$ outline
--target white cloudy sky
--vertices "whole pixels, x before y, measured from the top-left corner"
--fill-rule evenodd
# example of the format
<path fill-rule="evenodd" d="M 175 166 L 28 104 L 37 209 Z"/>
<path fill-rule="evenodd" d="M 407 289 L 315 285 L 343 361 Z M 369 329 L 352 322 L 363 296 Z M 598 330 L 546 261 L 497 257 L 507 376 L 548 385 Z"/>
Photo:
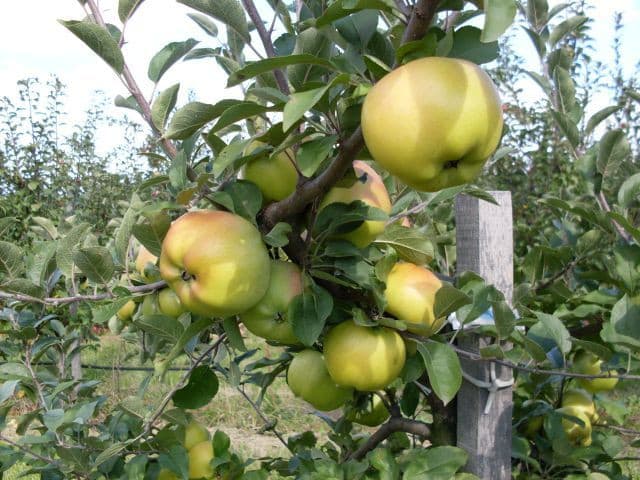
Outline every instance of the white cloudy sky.
<path fill-rule="evenodd" d="M 118 94 L 127 95 L 122 85 L 110 69 L 76 38 L 59 24 L 55 19 L 81 19 L 84 13 L 76 0 L 3 0 L 0 9 L 0 96 L 16 97 L 16 82 L 21 79 L 34 76 L 45 78 L 50 74 L 56 74 L 68 87 L 68 101 L 65 106 L 72 122 L 81 120 L 83 111 L 90 105 L 94 91 L 103 90 L 111 99 Z M 149 59 L 168 42 L 192 37 L 202 41 L 199 46 L 216 46 L 214 40 L 204 34 L 185 14 L 190 10 L 172 0 L 146 0 L 127 27 L 127 44 L 124 48 L 125 57 L 147 96 L 151 92 L 152 84 L 147 78 L 146 71 Z M 640 21 L 640 0 L 594 0 L 596 21 L 593 33 L 601 47 L 596 50 L 602 61 L 611 61 L 612 13 L 621 10 L 626 25 L 623 57 L 629 71 L 640 59 L 640 35 L 637 26 Z M 182 85 L 180 101 L 185 102 L 188 89 L 194 90 L 199 101 L 213 102 L 233 93 L 224 90 L 225 78 L 212 60 L 196 60 L 177 64 L 162 78 L 159 89 L 180 81 Z M 108 20 L 118 25 L 116 12 L 117 0 L 103 0 L 99 3 Z M 117 140 L 104 136 L 105 146 Z M 123 110 L 114 108 L 115 115 L 123 115 Z M 264 0 L 257 0 L 258 5 L 265 4 Z M 525 51 L 530 47 L 523 43 Z M 550 4 L 560 3 L 550 0 Z"/>

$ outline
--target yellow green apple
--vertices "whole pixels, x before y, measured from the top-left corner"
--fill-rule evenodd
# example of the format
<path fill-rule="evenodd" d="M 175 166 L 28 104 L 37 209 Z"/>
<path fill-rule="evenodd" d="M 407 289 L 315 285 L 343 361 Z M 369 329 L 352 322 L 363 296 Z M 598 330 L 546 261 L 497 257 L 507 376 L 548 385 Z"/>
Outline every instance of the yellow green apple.
<path fill-rule="evenodd" d="M 407 322 L 408 331 L 425 336 L 429 336 L 438 331 L 444 323 L 445 318 L 435 318 L 434 309 L 436 292 L 442 287 L 442 282 L 436 277 L 434 273 L 425 267 L 406 262 L 397 262 L 387 276 L 384 294 L 387 303 L 386 311 L 401 320 Z"/>
<path fill-rule="evenodd" d="M 194 211 L 185 214 L 172 224 L 164 239 L 159 263 L 161 276 L 175 292 L 184 306 L 190 311 L 204 316 L 227 317 L 249 310 L 265 295 L 269 284 L 270 270 L 270 259 L 260 233 L 256 227 L 240 216 L 225 211 Z"/>
<path fill-rule="evenodd" d="M 329 411 L 340 407 L 353 395 L 352 389 L 338 386 L 329 374 L 322 353 L 311 349 L 306 349 L 294 355 L 287 372 L 287 383 L 294 394 L 314 406 L 319 411 Z"/>
<path fill-rule="evenodd" d="M 350 179 L 338 182 L 326 195 L 322 200 L 319 206 L 319 211 L 331 203 L 344 203 L 348 204 L 354 201 L 359 200 L 370 206 L 375 207 L 389 214 L 391 210 L 391 204 L 387 190 L 379 174 L 369 165 L 362 161 L 354 161 L 353 166 L 356 176 L 356 181 Z M 336 236 L 348 240 L 361 249 L 367 246 L 385 229 L 385 221 L 366 220 L 353 231 Z"/>
<path fill-rule="evenodd" d="M 271 263 L 271 273 L 269 286 L 265 295 L 254 307 L 238 316 L 249 331 L 256 335 L 268 340 L 290 345 L 301 344 L 294 333 L 287 314 L 289 306 L 292 300 L 303 291 L 303 278 L 299 267 L 293 263 L 274 259 Z"/>
<path fill-rule="evenodd" d="M 401 336 L 394 330 L 384 327 L 367 327 L 358 325 L 352 320 L 347 320 L 332 328 L 327 334 L 324 341 L 323 352 L 328 371 L 331 377 L 338 385 L 355 388 L 361 391 L 377 391 L 385 388 L 398 377 L 405 363 L 406 356 L 405 345 Z"/>
<path fill-rule="evenodd" d="M 179 298 L 173 290 L 169 288 L 164 288 L 158 292 L 158 303 L 159 311 L 163 314 L 171 317 L 176 318 L 187 311 L 182 304 Z"/>
<path fill-rule="evenodd" d="M 195 444 L 192 448 L 188 450 L 189 468 L 189 479 L 208 479 L 213 478 L 213 469 L 210 463 L 214 457 L 213 447 L 211 441 L 208 440 Z"/>
<path fill-rule="evenodd" d="M 287 149 L 274 155 L 270 156 L 267 153 L 249 161 L 243 168 L 241 172 L 241 177 L 256 184 L 262 193 L 264 200 L 268 202 L 281 200 L 287 197 L 295 191 L 298 179 L 298 174 L 294 165 L 295 159 L 295 155 L 292 149 Z M 265 145 L 263 142 L 255 141 L 249 144 L 245 153 L 249 154 L 256 149 Z"/>
<path fill-rule="evenodd" d="M 465 60 L 440 57 L 428 57 L 411 61 L 388 74 L 372 87 L 364 101 L 361 117 L 362 130 L 367 149 L 378 164 L 412 188 L 423 191 L 435 191 L 473 181 L 479 175 L 486 160 L 495 150 L 500 140 L 503 123 L 501 103 L 496 87 L 486 73 L 475 64 Z"/>

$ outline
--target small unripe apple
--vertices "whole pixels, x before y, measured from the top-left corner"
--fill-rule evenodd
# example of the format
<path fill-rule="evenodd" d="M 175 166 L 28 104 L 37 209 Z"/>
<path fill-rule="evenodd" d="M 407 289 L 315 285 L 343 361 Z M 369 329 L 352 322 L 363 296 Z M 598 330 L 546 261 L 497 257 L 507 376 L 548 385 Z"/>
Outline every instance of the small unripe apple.
<path fill-rule="evenodd" d="M 295 335 L 291 324 L 288 318 L 288 309 L 292 299 L 303 292 L 303 278 L 299 267 L 293 263 L 284 261 L 274 260 L 271 264 L 270 284 L 264 297 L 252 308 L 239 316 L 240 319 L 250 332 L 267 340 L 274 341 L 284 344 L 291 345 L 301 344 Z"/>
<path fill-rule="evenodd" d="M 572 416 L 577 418 L 583 422 L 583 426 L 576 422 L 568 418 L 562 418 L 562 427 L 567 435 L 569 441 L 574 445 L 587 446 L 591 445 L 592 441 L 591 432 L 592 434 L 592 426 L 588 417 L 581 409 L 573 407 L 563 407 L 556 410 L 557 412 Z"/>
<path fill-rule="evenodd" d="M 151 275 L 147 275 L 147 269 L 152 267 L 157 263 L 158 258 L 154 255 L 145 247 L 141 245 L 138 252 L 135 262 L 135 267 L 138 272 L 142 278 L 146 282 L 151 282 L 159 279 Z"/>
<path fill-rule="evenodd" d="M 242 178 L 250 181 L 257 185 L 261 192 L 265 201 L 269 202 L 282 200 L 295 191 L 298 179 L 298 174 L 294 165 L 295 159 L 295 155 L 292 149 L 287 149 L 273 156 L 266 154 L 250 161 L 243 168 L 241 174 Z M 246 150 L 247 155 L 265 143 L 257 141 L 250 143 Z"/>
<path fill-rule="evenodd" d="M 328 373 L 322 353 L 309 349 L 296 353 L 288 369 L 287 376 L 287 382 L 293 393 L 321 411 L 329 411 L 341 407 L 353 394 L 351 389 L 338 386 Z"/>
<path fill-rule="evenodd" d="M 160 312 L 165 315 L 176 318 L 187 311 L 181 303 L 179 298 L 174 291 L 169 288 L 163 288 L 158 294 L 158 304 Z"/>
<path fill-rule="evenodd" d="M 144 316 L 148 316 L 153 315 L 158 313 L 157 296 L 154 292 L 153 294 L 146 295 L 143 300 L 140 309 L 141 314 Z"/>
<path fill-rule="evenodd" d="M 369 165 L 362 161 L 354 161 L 353 166 L 357 179 L 354 181 L 340 181 L 328 192 L 319 205 L 319 211 L 331 203 L 344 203 L 348 204 L 354 201 L 359 200 L 370 206 L 375 207 L 389 214 L 391 210 L 391 204 L 387 190 L 379 174 Z M 337 238 L 342 238 L 349 241 L 361 249 L 367 246 L 385 229 L 385 221 L 366 220 L 354 230 L 345 234 L 337 235 Z"/>
<path fill-rule="evenodd" d="M 603 361 L 596 355 L 590 352 L 583 350 L 574 356 L 573 366 L 573 370 L 578 373 L 593 375 L 599 375 L 604 373 L 601 368 Z M 596 378 L 592 379 L 584 378 L 578 378 L 577 382 L 582 388 L 591 393 L 596 393 L 604 391 L 608 391 L 614 389 L 618 382 L 617 371 L 609 371 L 611 378 Z"/>
<path fill-rule="evenodd" d="M 501 137 L 503 121 L 501 103 L 496 87 L 486 73 L 477 65 L 465 60 L 439 57 L 427 57 L 412 61 L 392 71 L 372 87 L 364 101 L 361 118 L 363 135 L 368 150 L 379 165 L 411 187 L 423 191 L 435 191 L 473 181 L 480 173 L 486 160 L 495 150 Z"/>
<path fill-rule="evenodd" d="M 225 211 L 194 211 L 185 214 L 172 224 L 164 239 L 159 263 L 161 276 L 177 294 L 182 304 L 190 311 L 204 316 L 225 317 L 236 315 L 252 308 L 265 294 L 269 285 L 270 269 L 270 259 L 260 233 L 254 225 L 240 216 Z"/>
<path fill-rule="evenodd" d="M 384 403 L 379 396 L 375 394 L 368 398 L 363 408 L 359 409 L 357 407 L 353 407 L 346 416 L 349 421 L 363 425 L 373 427 L 380 425 L 391 416 Z"/>
<path fill-rule="evenodd" d="M 136 308 L 136 304 L 133 300 L 129 300 L 117 311 L 116 315 L 118 319 L 125 323 L 129 322 L 133 316 Z"/>
<path fill-rule="evenodd" d="M 189 465 L 189 479 L 197 479 L 204 478 L 208 479 L 213 477 L 213 469 L 210 463 L 214 457 L 213 447 L 211 441 L 207 440 L 196 444 L 188 451 Z"/>
<path fill-rule="evenodd" d="M 564 393 L 562 399 L 562 407 L 571 407 L 580 410 L 592 421 L 595 416 L 596 410 L 592 394 L 582 389 L 571 388 Z"/>
<path fill-rule="evenodd" d="M 387 276 L 384 296 L 387 302 L 386 311 L 401 320 L 407 322 L 408 331 L 425 336 L 429 336 L 437 332 L 443 325 L 445 318 L 435 318 L 434 309 L 436 292 L 442 287 L 442 282 L 427 268 L 406 262 L 397 262 Z"/>
<path fill-rule="evenodd" d="M 171 471 L 167 469 L 163 468 L 158 474 L 157 480 L 179 480 L 179 478 L 176 474 Z"/>
<path fill-rule="evenodd" d="M 209 432 L 206 427 L 199 423 L 195 421 L 191 421 L 185 428 L 184 443 L 185 450 L 189 450 L 197 444 L 205 441 L 209 440 Z"/>

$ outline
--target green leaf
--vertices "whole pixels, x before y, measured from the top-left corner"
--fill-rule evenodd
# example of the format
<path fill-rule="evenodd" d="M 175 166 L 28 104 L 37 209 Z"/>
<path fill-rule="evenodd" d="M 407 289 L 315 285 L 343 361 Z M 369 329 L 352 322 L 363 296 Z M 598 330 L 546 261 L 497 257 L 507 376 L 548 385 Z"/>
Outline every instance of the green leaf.
<path fill-rule="evenodd" d="M 489 42 L 485 42 L 481 41 L 481 32 L 478 28 L 470 26 L 464 26 L 455 31 L 453 35 L 453 45 L 447 56 L 454 58 L 458 58 L 468 60 L 477 64 L 489 63 L 498 57 L 498 45 L 497 41 Z"/>
<path fill-rule="evenodd" d="M 351 14 L 338 20 L 333 24 L 343 38 L 352 45 L 362 50 L 367 46 L 373 35 L 377 31 L 378 17 L 378 11 L 371 9 L 366 9 Z"/>
<path fill-rule="evenodd" d="M 636 173 L 630 177 L 625 180 L 618 191 L 618 201 L 619 205 L 623 208 L 627 208 L 637 197 L 640 192 L 640 173 Z"/>
<path fill-rule="evenodd" d="M 159 256 L 161 252 L 162 242 L 171 225 L 171 219 L 166 213 L 162 212 L 152 217 L 150 221 L 134 225 L 132 228 L 132 233 L 140 242 L 143 245 L 155 256 Z"/>
<path fill-rule="evenodd" d="M 74 262 L 87 277 L 90 281 L 102 284 L 106 284 L 112 279 L 115 272 L 115 267 L 110 252 L 104 247 L 97 246 L 93 247 L 81 248 L 74 253 L 73 258 Z"/>
<path fill-rule="evenodd" d="M 493 301 L 492 304 L 493 314 L 496 328 L 499 338 L 504 339 L 508 338 L 514 330 L 516 319 L 515 315 L 509 305 L 504 301 Z"/>
<path fill-rule="evenodd" d="M 314 65 L 324 67 L 330 70 L 335 70 L 335 67 L 329 60 L 305 53 L 301 54 L 285 56 L 273 57 L 249 63 L 239 70 L 230 75 L 227 83 L 227 87 L 232 87 L 254 77 L 271 71 L 277 69 L 291 65 Z"/>
<path fill-rule="evenodd" d="M 127 447 L 128 443 L 119 442 L 121 443 L 115 443 L 109 446 L 104 450 L 96 457 L 93 464 L 97 467 L 111 459 L 117 456 Z"/>
<path fill-rule="evenodd" d="M 456 311 L 460 308 L 465 305 L 471 304 L 473 300 L 470 296 L 458 289 L 448 284 L 443 284 L 440 289 L 438 289 L 435 296 L 434 311 L 434 317 L 438 319 L 448 316 L 451 313 Z"/>
<path fill-rule="evenodd" d="M 285 131 L 290 129 L 297 121 L 303 117 L 305 113 L 309 110 L 322 98 L 329 88 L 329 86 L 325 86 L 305 91 L 293 93 L 284 108 L 283 115 L 283 128 Z"/>
<path fill-rule="evenodd" d="M 127 296 L 108 301 L 108 303 L 99 305 L 92 306 L 91 310 L 92 316 L 92 324 L 105 324 L 112 317 L 133 297 Z"/>
<path fill-rule="evenodd" d="M 458 356 L 449 344 L 430 341 L 425 343 L 418 343 L 417 348 L 424 362 L 430 382 L 434 392 L 442 401 L 446 405 L 454 398 L 462 383 L 462 372 Z"/>
<path fill-rule="evenodd" d="M 131 237 L 131 230 L 136 221 L 137 209 L 134 205 L 139 198 L 135 193 L 131 197 L 131 202 L 121 221 L 115 236 L 115 250 L 116 258 L 121 265 L 124 265 L 129 249 L 129 240 Z"/>
<path fill-rule="evenodd" d="M 243 8 L 237 0 L 178 0 L 179 3 L 183 4 L 222 22 L 233 29 L 241 38 L 248 42 L 251 41 L 249 30 L 245 14 Z"/>
<path fill-rule="evenodd" d="M 237 320 L 233 317 L 230 317 L 223 320 L 223 328 L 227 336 L 230 345 L 237 350 L 243 352 L 247 351 Z"/>
<path fill-rule="evenodd" d="M 120 20 L 123 24 L 127 22 L 135 12 L 144 0 L 119 0 L 118 5 L 118 15 Z"/>
<path fill-rule="evenodd" d="M 547 0 L 531 0 L 527 2 L 527 17 L 530 23 L 537 29 L 545 25 L 548 20 L 548 13 L 549 9 Z"/>
<path fill-rule="evenodd" d="M 116 41 L 107 30 L 94 23 L 73 20 L 69 21 L 58 20 L 59 22 L 74 34 L 119 74 L 122 73 L 124 66 L 124 59 L 121 51 Z"/>
<path fill-rule="evenodd" d="M 244 180 L 237 180 L 226 185 L 221 192 L 216 192 L 225 194 L 230 197 L 232 203 L 231 208 L 233 212 L 245 218 L 255 224 L 255 219 L 262 206 L 262 194 L 258 187 L 252 182 Z M 217 194 L 213 194 L 211 198 L 218 198 Z"/>
<path fill-rule="evenodd" d="M 480 40 L 485 43 L 495 42 L 507 29 L 513 22 L 517 11 L 516 2 L 513 0 L 484 0 L 485 21 Z"/>
<path fill-rule="evenodd" d="M 552 338 L 563 354 L 569 353 L 572 345 L 571 341 L 571 337 L 569 332 L 560 319 L 555 316 L 540 312 L 535 312 L 536 316 L 548 334 Z"/>
<path fill-rule="evenodd" d="M 303 175 L 310 177 L 314 175 L 322 164 L 332 153 L 338 139 L 337 135 L 329 135 L 314 139 L 301 144 L 296 155 L 296 160 L 299 168 Z"/>
<path fill-rule="evenodd" d="M 175 106 L 176 104 L 180 85 L 179 83 L 171 86 L 161 92 L 153 103 L 151 110 L 151 117 L 154 124 L 158 130 L 163 131 L 169 115 Z"/>
<path fill-rule="evenodd" d="M 164 47 L 157 53 L 153 57 L 150 62 L 148 70 L 148 78 L 155 83 L 159 81 L 166 71 L 181 58 L 189 52 L 193 47 L 199 43 L 197 40 L 191 39 L 180 42 L 171 42 Z"/>
<path fill-rule="evenodd" d="M 45 230 L 49 236 L 50 239 L 53 240 L 58 239 L 59 235 L 58 231 L 53 222 L 49 219 L 42 217 L 32 217 L 32 221 Z"/>
<path fill-rule="evenodd" d="M 192 102 L 178 109 L 173 116 L 163 138 L 183 140 L 189 137 L 198 130 L 221 115 L 226 109 L 239 102 L 236 100 L 226 99 L 221 101 L 214 105 L 197 102 Z"/>
<path fill-rule="evenodd" d="M 576 125 L 568 116 L 561 112 L 551 109 L 550 108 L 550 112 L 554 118 L 557 124 L 560 129 L 572 146 L 576 147 L 580 142 L 580 134 Z"/>
<path fill-rule="evenodd" d="M 172 398 L 173 402 L 176 407 L 188 409 L 195 409 L 200 408 L 208 404 L 218 391 L 219 385 L 217 377 L 212 369 L 205 365 L 200 365 L 194 369 L 189 377 L 188 385 L 175 392 Z"/>
<path fill-rule="evenodd" d="M 615 247 L 613 254 L 614 258 L 614 269 L 615 277 L 619 279 L 630 294 L 636 293 L 640 284 L 640 247 L 637 245 L 623 245 Z"/>
<path fill-rule="evenodd" d="M 291 233 L 292 229 L 291 225 L 287 223 L 283 222 L 279 222 L 264 236 L 264 240 L 268 245 L 281 248 L 285 246 L 289 243 L 288 235 Z"/>
<path fill-rule="evenodd" d="M 2 289 L 9 292 L 27 295 L 38 298 L 42 298 L 46 295 L 44 289 L 40 286 L 35 284 L 31 281 L 24 278 L 16 278 L 2 283 Z"/>
<path fill-rule="evenodd" d="M 585 131 L 586 134 L 588 135 L 603 121 L 611 115 L 619 111 L 622 107 L 617 105 L 615 106 L 608 106 L 597 112 L 589 118 Z"/>
<path fill-rule="evenodd" d="M 554 79 L 557 89 L 558 103 L 561 111 L 568 115 L 575 109 L 576 103 L 575 95 L 576 93 L 574 83 L 569 72 L 565 69 L 559 66 L 556 66 L 553 73 Z"/>
<path fill-rule="evenodd" d="M 177 319 L 161 314 L 153 314 L 151 315 L 142 315 L 134 321 L 134 324 L 144 331 L 152 335 L 162 338 L 171 342 L 175 341 L 185 331 L 183 326 Z"/>
<path fill-rule="evenodd" d="M 337 20 L 345 17 L 358 11 L 367 9 L 380 10 L 386 12 L 391 12 L 396 9 L 392 0 L 356 0 L 354 1 L 336 1 L 332 3 L 316 21 L 316 27 L 320 28 L 329 24 Z"/>
<path fill-rule="evenodd" d="M 18 220 L 14 217 L 2 217 L 4 218 L 0 218 L 0 238 L 6 238 L 10 229 L 17 221 Z"/>
<path fill-rule="evenodd" d="M 631 347 L 637 350 L 640 346 L 640 322 L 637 321 L 640 316 L 640 297 L 631 297 L 625 294 L 613 307 L 611 313 L 611 320 L 604 325 L 601 335 L 603 340 L 613 343 Z"/>
<path fill-rule="evenodd" d="M 0 241 L 0 273 L 4 273 L 9 278 L 15 278 L 19 276 L 23 273 L 25 264 L 24 259 L 24 253 L 21 248 L 11 243 L 3 241 Z"/>
<path fill-rule="evenodd" d="M 195 13 L 188 13 L 187 16 L 191 18 L 204 32 L 213 37 L 217 37 L 218 33 L 218 29 L 215 23 L 208 18 L 207 16 Z"/>
<path fill-rule="evenodd" d="M 155 372 L 159 375 L 163 375 L 176 357 L 178 357 L 182 352 L 185 346 L 190 340 L 214 323 L 214 320 L 209 318 L 203 318 L 196 321 L 189 325 L 184 331 L 170 351 L 163 360 L 155 365 Z"/>
<path fill-rule="evenodd" d="M 578 28 L 586 22 L 588 18 L 586 16 L 578 15 L 565 20 L 554 28 L 551 32 L 549 38 L 549 42 L 553 47 L 568 34 L 572 32 Z"/>
<path fill-rule="evenodd" d="M 244 141 L 233 141 L 228 145 L 222 148 L 214 162 L 212 172 L 215 178 L 217 178 L 231 165 L 237 160 L 243 156 L 245 148 L 251 140 L 246 140 Z"/>
<path fill-rule="evenodd" d="M 222 431 L 216 430 L 213 436 L 213 440 L 214 454 L 215 457 L 221 457 L 225 455 L 229 450 L 231 443 L 229 436 Z"/>
<path fill-rule="evenodd" d="M 606 177 L 615 173 L 621 163 L 627 160 L 631 154 L 631 150 L 625 132 L 621 128 L 607 132 L 601 139 L 599 145 L 597 161 L 596 165 L 599 173 Z"/>
<path fill-rule="evenodd" d="M 14 393 L 20 382 L 19 380 L 7 380 L 9 381 L 4 381 L 0 387 L 0 405 L 8 399 L 14 395 Z"/>
<path fill-rule="evenodd" d="M 378 245 L 388 245 L 394 248 L 400 257 L 407 262 L 423 265 L 431 261 L 434 257 L 435 252 L 432 242 L 419 230 L 406 227 L 396 224 L 391 224 L 386 227 L 382 234 L 375 239 L 374 243 Z"/>
<path fill-rule="evenodd" d="M 121 96 L 122 95 L 117 95 L 114 100 L 114 104 L 119 107 L 124 108 L 130 109 L 142 114 L 142 111 L 136 99 L 132 95 L 126 98 Z"/>
<path fill-rule="evenodd" d="M 288 308 L 288 317 L 291 321 L 294 333 L 299 340 L 305 345 L 310 346 L 317 340 L 324 327 L 325 323 L 333 308 L 333 299 L 327 291 L 320 287 L 313 285 L 313 286 L 294 298 L 291 302 Z"/>
<path fill-rule="evenodd" d="M 234 123 L 269 111 L 273 111 L 277 109 L 276 107 L 269 107 L 252 102 L 242 102 L 231 106 L 223 112 L 217 122 L 210 131 L 209 133 L 214 133 Z"/>
<path fill-rule="evenodd" d="M 404 471 L 402 480 L 426 479 L 433 480 L 449 480 L 456 478 L 455 473 L 466 464 L 468 457 L 467 453 L 463 449 L 450 446 L 441 446 L 417 451 L 410 459 L 409 463 Z"/>
<path fill-rule="evenodd" d="M 68 279 L 71 276 L 73 265 L 73 258 L 75 247 L 84 240 L 90 229 L 90 225 L 86 223 L 82 223 L 72 228 L 63 238 L 61 238 L 58 242 L 56 253 L 56 261 L 58 267 Z"/>

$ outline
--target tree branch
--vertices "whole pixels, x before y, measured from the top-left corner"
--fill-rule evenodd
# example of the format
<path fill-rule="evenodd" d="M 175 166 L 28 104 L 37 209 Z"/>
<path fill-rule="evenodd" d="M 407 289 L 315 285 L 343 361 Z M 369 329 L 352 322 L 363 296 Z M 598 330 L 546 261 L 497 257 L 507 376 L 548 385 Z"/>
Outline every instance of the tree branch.
<path fill-rule="evenodd" d="M 55 306 L 86 301 L 99 301 L 112 298 L 116 298 L 114 294 L 109 292 L 100 294 L 88 295 L 79 295 L 68 297 L 53 297 L 39 298 L 23 294 L 0 291 L 0 299 L 7 299 L 30 303 L 36 303 L 44 305 Z M 154 283 L 137 286 L 126 287 L 130 293 L 141 293 L 153 291 L 161 289 L 167 286 L 166 281 L 159 281 Z"/>
<path fill-rule="evenodd" d="M 144 96 L 133 76 L 128 66 L 125 61 L 123 69 L 122 76 L 123 81 L 129 92 L 135 99 L 141 109 L 143 118 L 151 128 L 155 136 L 159 138 L 163 148 L 169 157 L 173 159 L 177 153 L 175 145 L 168 139 L 162 138 L 162 134 L 152 121 L 151 112 L 151 106 Z M 86 5 L 88 5 L 95 22 L 106 30 L 106 25 L 104 20 L 95 0 L 87 0 Z"/>
<path fill-rule="evenodd" d="M 365 457 L 367 453 L 375 448 L 392 434 L 398 432 L 404 432 L 426 438 L 430 436 L 431 431 L 429 425 L 422 422 L 401 417 L 391 417 L 387 422 L 380 426 L 378 430 L 371 435 L 368 440 L 350 455 L 347 459 L 360 460 Z"/>
<path fill-rule="evenodd" d="M 242 3 L 247 13 L 255 26 L 268 57 L 275 57 L 276 54 L 269 32 L 267 31 L 253 0 L 242 0 Z M 274 75 L 279 88 L 284 95 L 289 95 L 290 91 L 287 79 L 282 70 L 280 69 L 274 69 Z"/>

